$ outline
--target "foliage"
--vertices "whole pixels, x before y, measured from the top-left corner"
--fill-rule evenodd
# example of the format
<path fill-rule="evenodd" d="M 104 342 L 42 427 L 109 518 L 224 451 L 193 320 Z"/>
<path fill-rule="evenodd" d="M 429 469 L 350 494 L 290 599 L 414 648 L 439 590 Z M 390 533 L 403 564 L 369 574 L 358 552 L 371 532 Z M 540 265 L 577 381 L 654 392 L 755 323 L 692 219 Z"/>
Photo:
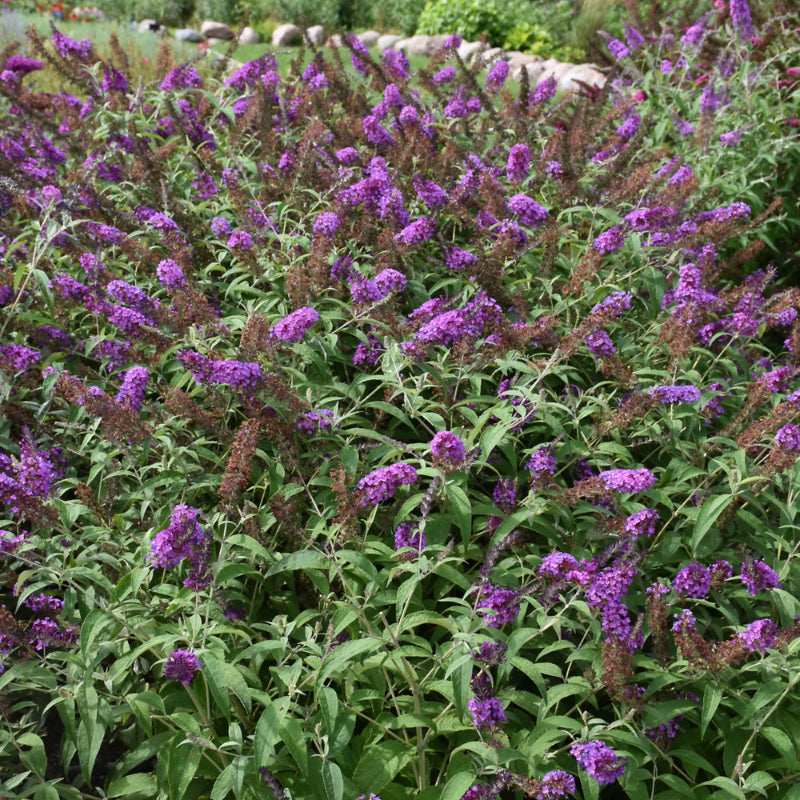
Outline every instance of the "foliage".
<path fill-rule="evenodd" d="M 524 22 L 518 24 L 508 32 L 503 46 L 508 51 L 519 51 L 530 54 L 540 55 L 545 58 L 554 58 L 566 62 L 579 62 L 583 59 L 583 55 L 578 48 L 559 45 L 555 37 L 544 27 L 536 23 Z"/>
<path fill-rule="evenodd" d="M 336 50 L 282 72 L 269 54 L 231 73 L 159 59 L 157 80 L 141 87 L 80 40 L 32 34 L 27 57 L 6 46 L 0 56 L 0 306 L 0 714 L 0 776 L 5 794 L 22 798 L 293 798 L 300 800 L 515 798 L 597 797 L 795 800 L 798 768 L 800 407 L 800 289 L 774 268 L 757 269 L 761 246 L 784 229 L 797 238 L 797 218 L 767 205 L 795 176 L 797 80 L 797 17 L 772 20 L 750 41 L 742 20 L 708 6 L 699 38 L 662 31 L 609 44 L 618 61 L 605 86 L 560 93 L 553 82 L 503 85 L 503 69 L 467 69 L 450 47 L 414 74 L 392 53 L 378 62 L 351 42 L 347 70 Z M 39 91 L 50 70 L 76 93 Z"/>
<path fill-rule="evenodd" d="M 417 34 L 458 34 L 470 41 L 475 41 L 484 33 L 491 44 L 499 44 L 503 42 L 508 31 L 508 22 L 494 0 L 428 0 L 418 19 Z"/>

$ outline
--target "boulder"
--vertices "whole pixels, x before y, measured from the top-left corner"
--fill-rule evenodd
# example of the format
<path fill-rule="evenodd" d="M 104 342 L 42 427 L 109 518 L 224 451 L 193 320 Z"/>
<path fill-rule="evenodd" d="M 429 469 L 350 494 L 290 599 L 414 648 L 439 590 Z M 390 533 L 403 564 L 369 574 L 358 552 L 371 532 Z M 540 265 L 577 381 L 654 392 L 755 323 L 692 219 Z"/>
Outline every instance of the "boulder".
<path fill-rule="evenodd" d="M 313 46 L 322 46 L 325 42 L 325 32 L 323 26 L 319 25 L 315 25 L 308 28 L 305 33 L 307 43 Z"/>
<path fill-rule="evenodd" d="M 581 90 L 581 84 L 585 84 L 591 87 L 595 86 L 599 88 L 603 87 L 606 81 L 606 76 L 591 65 L 587 64 L 582 64 L 576 66 L 560 78 L 559 85 L 559 89 L 566 93 L 573 92 L 577 92 Z"/>
<path fill-rule="evenodd" d="M 275 29 L 272 34 L 272 45 L 276 47 L 283 47 L 292 45 L 300 41 L 302 37 L 301 29 L 297 26 L 290 23 L 287 23 Z"/>
<path fill-rule="evenodd" d="M 477 62 L 480 68 L 485 68 L 490 66 L 499 60 L 500 60 L 504 53 L 503 49 L 498 47 L 493 47 L 476 53 L 473 60 L 473 65 Z"/>
<path fill-rule="evenodd" d="M 544 68 L 542 60 L 537 62 L 525 62 L 516 66 L 511 68 L 510 73 L 513 80 L 522 81 L 522 73 L 524 69 L 528 74 L 528 84 L 533 87 L 538 83 L 544 72 Z"/>
<path fill-rule="evenodd" d="M 215 38 L 227 41 L 235 39 L 234 33 L 228 25 L 210 20 L 206 20 L 201 25 L 201 33 L 208 38 Z"/>
<path fill-rule="evenodd" d="M 345 41 L 342 35 L 337 33 L 332 35 L 327 39 L 326 43 L 328 47 L 336 49 L 346 47 Z"/>
<path fill-rule="evenodd" d="M 107 20 L 106 14 L 101 10 L 91 6 L 87 7 L 77 7 L 72 9 L 72 14 L 79 19 L 84 20 L 90 19 L 103 22 Z"/>
<path fill-rule="evenodd" d="M 442 48 L 450 36 L 445 35 L 417 35 L 407 38 L 401 39 L 393 45 L 394 50 L 404 50 L 408 56 L 412 56 L 429 57 Z"/>
<path fill-rule="evenodd" d="M 510 72 L 513 77 L 516 72 L 518 72 L 523 65 L 540 63 L 544 60 L 541 56 L 514 52 L 516 53 L 508 53 L 509 59 L 508 57 Z"/>
<path fill-rule="evenodd" d="M 463 42 L 457 49 L 458 54 L 465 64 L 469 65 L 477 52 L 479 52 L 484 45 L 480 42 Z"/>
<path fill-rule="evenodd" d="M 177 29 L 174 35 L 175 39 L 182 42 L 197 43 L 204 41 L 205 37 L 199 32 L 193 29 L 188 28 L 186 29 L 180 28 L 182 29 Z"/>
<path fill-rule="evenodd" d="M 260 40 L 259 34 L 252 28 L 248 26 L 243 29 L 239 35 L 238 40 L 239 44 L 244 45 L 257 44 Z"/>
<path fill-rule="evenodd" d="M 578 65 L 567 62 L 559 62 L 553 59 L 543 62 L 543 71 L 537 82 L 540 83 L 552 77 L 556 80 L 558 87 L 560 88 L 562 81 L 567 74 Z M 550 64 L 551 61 L 555 63 Z"/>
<path fill-rule="evenodd" d="M 152 33 L 163 38 L 169 33 L 166 27 L 155 20 L 151 19 L 144 19 L 138 23 L 137 29 L 139 33 Z"/>
<path fill-rule="evenodd" d="M 380 33 L 374 30 L 370 30 L 357 34 L 356 38 L 367 47 L 373 47 L 377 42 L 380 37 Z"/>
<path fill-rule="evenodd" d="M 386 34 L 379 37 L 376 42 L 377 49 L 382 52 L 393 47 L 396 42 L 400 40 L 400 36 L 392 34 Z"/>

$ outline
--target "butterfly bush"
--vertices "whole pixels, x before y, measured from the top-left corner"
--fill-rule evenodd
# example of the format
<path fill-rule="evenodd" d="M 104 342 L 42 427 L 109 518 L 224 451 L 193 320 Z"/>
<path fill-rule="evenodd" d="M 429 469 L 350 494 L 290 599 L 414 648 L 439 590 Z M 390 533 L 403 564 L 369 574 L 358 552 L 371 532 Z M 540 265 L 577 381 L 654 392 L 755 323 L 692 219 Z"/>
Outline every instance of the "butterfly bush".
<path fill-rule="evenodd" d="M 309 47 L 289 70 L 269 54 L 242 65 L 199 57 L 178 65 L 164 49 L 150 80 L 139 82 L 112 41 L 110 52 L 57 32 L 0 54 L 0 566 L 5 595 L 0 604 L 0 704 L 5 726 L 0 765 L 20 796 L 195 796 L 227 798 L 565 797 L 790 796 L 795 786 L 798 590 L 795 486 L 800 448 L 800 300 L 796 266 L 798 157 L 796 13 L 737 1 L 608 18 L 608 47 L 597 49 L 599 84 L 519 77 L 505 57 L 467 67 L 455 34 L 418 69 L 400 49 L 376 56 L 355 37 L 343 40 L 348 53 Z"/>

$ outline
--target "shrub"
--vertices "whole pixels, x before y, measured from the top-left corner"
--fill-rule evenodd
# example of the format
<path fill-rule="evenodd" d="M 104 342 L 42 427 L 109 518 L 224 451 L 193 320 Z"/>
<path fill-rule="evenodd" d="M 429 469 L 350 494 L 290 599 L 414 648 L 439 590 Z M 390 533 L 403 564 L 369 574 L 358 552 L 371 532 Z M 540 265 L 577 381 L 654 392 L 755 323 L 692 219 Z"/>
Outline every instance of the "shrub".
<path fill-rule="evenodd" d="M 417 27 L 417 34 L 457 34 L 473 42 L 485 33 L 490 44 L 499 45 L 504 41 L 508 30 L 508 24 L 494 0 L 428 0 L 419 17 Z"/>
<path fill-rule="evenodd" d="M 742 39 L 726 15 L 709 9 L 700 54 L 693 31 L 609 42 L 620 63 L 606 87 L 558 97 L 555 84 L 502 86 L 502 69 L 486 85 L 447 50 L 413 76 L 399 53 L 376 61 L 354 46 L 355 75 L 323 52 L 304 70 L 280 74 L 270 54 L 220 77 L 162 58 L 156 82 L 139 87 L 82 41 L 31 34 L 32 59 L 4 49 L 0 73 L 0 306 L 0 768 L 6 793 L 32 798 L 139 797 L 347 800 L 378 794 L 383 800 L 512 797 L 751 798 L 793 799 L 797 782 L 800 585 L 797 532 L 800 437 L 800 290 L 774 270 L 753 270 L 760 236 L 773 233 L 772 210 L 755 219 L 743 195 L 754 179 L 785 190 L 782 163 L 796 145 L 795 17 L 771 21 L 760 43 Z M 735 174 L 719 175 L 713 166 L 747 141 L 719 137 L 751 124 L 777 162 L 748 158 Z M 82 95 L 40 93 L 36 80 L 52 67 Z M 644 65 L 664 56 L 672 63 L 654 73 Z"/>

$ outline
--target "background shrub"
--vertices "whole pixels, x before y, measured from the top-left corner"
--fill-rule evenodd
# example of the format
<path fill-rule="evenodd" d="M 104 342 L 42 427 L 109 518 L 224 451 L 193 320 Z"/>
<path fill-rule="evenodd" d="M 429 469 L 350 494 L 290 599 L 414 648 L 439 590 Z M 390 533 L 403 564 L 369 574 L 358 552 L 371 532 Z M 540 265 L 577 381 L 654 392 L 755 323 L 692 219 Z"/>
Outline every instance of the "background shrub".
<path fill-rule="evenodd" d="M 499 46 L 504 41 L 511 22 L 505 17 L 495 0 L 484 2 L 480 0 L 428 0 L 418 19 L 417 34 L 458 34 L 470 41 L 475 41 L 483 34 L 487 35 L 489 43 Z"/>

